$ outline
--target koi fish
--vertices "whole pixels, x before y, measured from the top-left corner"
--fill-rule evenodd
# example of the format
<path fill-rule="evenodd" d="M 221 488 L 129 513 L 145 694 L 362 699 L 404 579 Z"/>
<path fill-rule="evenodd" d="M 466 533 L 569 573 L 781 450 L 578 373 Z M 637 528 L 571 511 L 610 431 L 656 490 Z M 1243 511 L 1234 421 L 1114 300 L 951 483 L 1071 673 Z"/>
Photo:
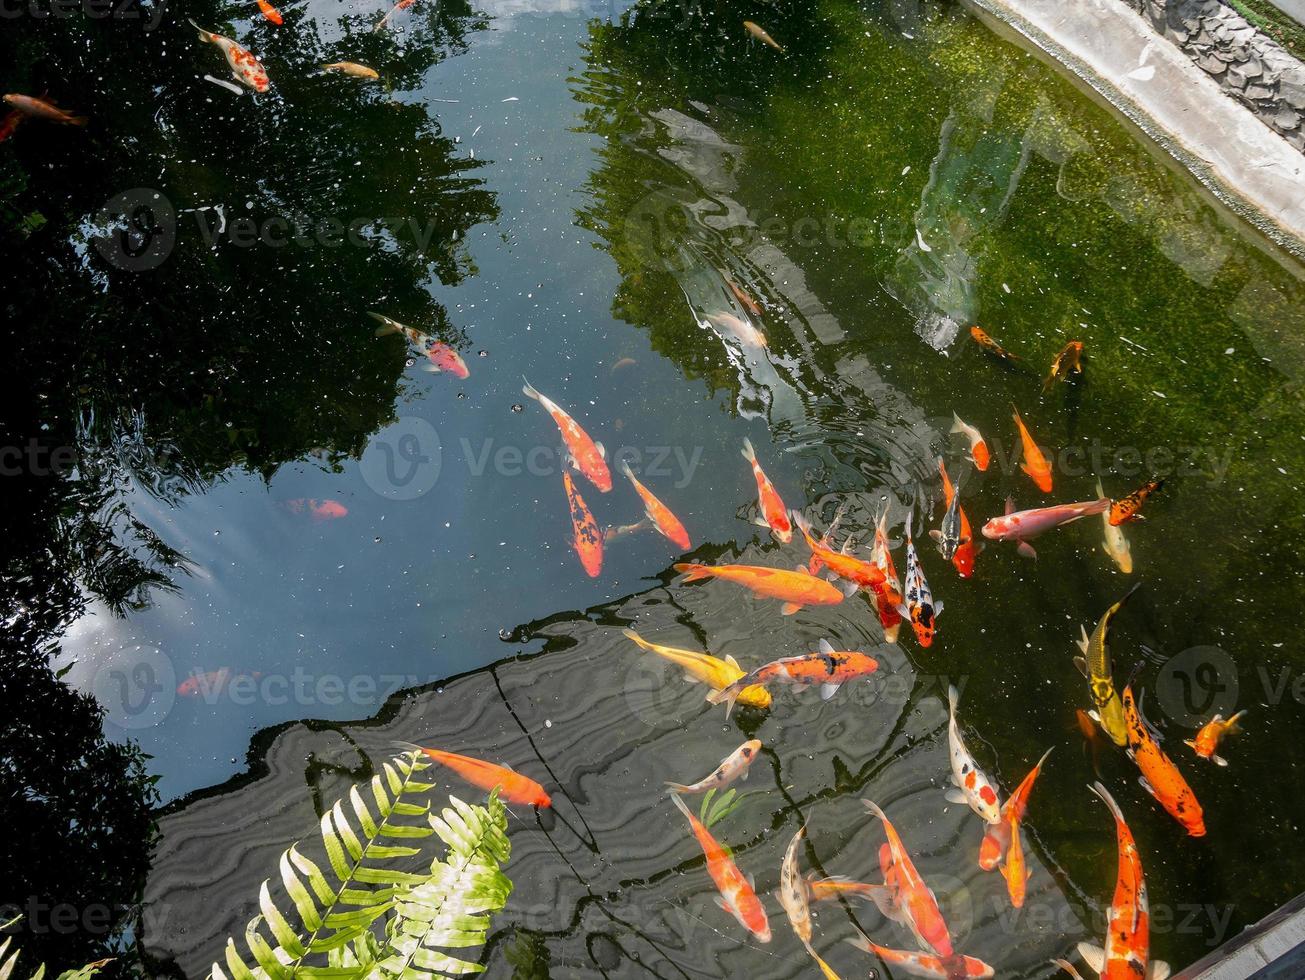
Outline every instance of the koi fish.
<path fill-rule="evenodd" d="M 416 3 L 416 0 L 399 0 L 383 18 L 374 25 L 373 30 L 379 31 L 387 27 L 396 13 L 409 9 Z"/>
<path fill-rule="evenodd" d="M 324 521 L 340 519 L 348 515 L 348 508 L 336 501 L 331 500 L 319 501 L 315 499 L 299 498 L 294 498 L 284 501 L 284 507 L 290 512 L 296 514 L 306 513 L 315 521 Z"/>
<path fill-rule="evenodd" d="M 614 374 L 619 371 L 626 368 L 636 366 L 638 362 L 634 358 L 628 357 L 622 357 L 612 364 L 609 370 L 609 374 Z"/>
<path fill-rule="evenodd" d="M 1054 359 L 1043 385 L 1043 393 L 1047 392 L 1057 380 L 1065 380 L 1071 373 L 1082 374 L 1082 366 L 1081 359 L 1084 347 L 1083 343 L 1079 341 L 1069 341 L 1059 352 Z"/>
<path fill-rule="evenodd" d="M 270 81 L 263 66 L 251 52 L 232 40 L 201 28 L 192 18 L 188 22 L 197 30 L 201 41 L 214 44 L 224 53 L 234 78 L 256 92 L 265 93 L 270 86 Z"/>
<path fill-rule="evenodd" d="M 260 11 L 266 20 L 276 25 L 283 25 L 283 17 L 279 11 L 267 0 L 257 0 L 257 5 Z"/>
<path fill-rule="evenodd" d="M 395 334 L 402 334 L 408 342 L 418 347 L 422 347 L 431 339 L 429 335 L 422 331 L 405 325 L 388 317 L 376 312 L 368 311 L 367 315 L 375 320 L 380 324 L 375 331 L 375 336 L 380 337 Z"/>
<path fill-rule="evenodd" d="M 1024 818 L 1033 785 L 1052 749 L 1048 749 L 1035 766 L 1001 807 L 1001 820 L 985 828 L 985 835 L 980 847 L 979 866 L 983 871 L 990 871 L 997 867 L 1009 847 L 1013 830 Z"/>
<path fill-rule="evenodd" d="M 540 784 L 511 769 L 471 757 L 424 747 L 413 747 L 434 761 L 452 770 L 465 781 L 487 792 L 497 789 L 501 798 L 511 803 L 546 808 L 551 807 L 551 798 Z"/>
<path fill-rule="evenodd" d="M 1020 434 L 1023 451 L 1023 461 L 1020 467 L 1045 494 L 1052 490 L 1052 473 L 1049 465 L 1024 423 L 1017 408 L 1012 405 L 1014 412 L 1014 419 Z"/>
<path fill-rule="evenodd" d="M 450 345 L 438 341 L 432 343 L 425 353 L 431 364 L 424 366 L 424 370 L 433 373 L 449 372 L 459 379 L 466 379 L 469 375 L 469 370 L 463 358 Z"/>
<path fill-rule="evenodd" d="M 1008 893 L 1014 908 L 1021 909 L 1026 899 L 1028 881 L 1031 875 L 1024 858 L 1022 839 L 1018 822 L 1008 817 L 1003 819 L 1009 826 L 1008 830 L 1010 842 L 1007 852 L 1006 862 L 1000 866 L 1000 872 L 1007 883 Z"/>
<path fill-rule="evenodd" d="M 805 572 L 738 564 L 711 566 L 678 562 L 672 568 L 686 575 L 686 583 L 713 577 L 731 581 L 748 589 L 759 596 L 783 601 L 782 615 L 791 615 L 806 605 L 830 605 L 840 603 L 844 597 L 842 592 L 830 584 Z"/>
<path fill-rule="evenodd" d="M 783 48 L 762 28 L 752 21 L 745 20 L 743 26 L 751 36 L 778 51 L 782 52 Z"/>
<path fill-rule="evenodd" d="M 716 902 L 723 910 L 734 916 L 739 923 L 763 944 L 771 940 L 771 931 L 765 911 L 749 878 L 744 876 L 730 855 L 715 839 L 708 830 L 690 811 L 679 795 L 673 795 L 672 800 L 689 822 L 691 829 L 706 857 L 706 868 L 719 893 Z"/>
<path fill-rule="evenodd" d="M 960 577 L 967 578 L 973 575 L 976 556 L 982 549 L 982 544 L 974 541 L 971 525 L 962 507 L 957 505 L 960 522 L 960 533 L 957 547 L 951 559 Z M 939 468 L 943 483 L 944 495 L 949 510 L 954 499 L 958 497 L 940 457 Z"/>
<path fill-rule="evenodd" d="M 685 528 L 675 515 L 650 491 L 637 479 L 627 463 L 623 459 L 620 464 L 621 470 L 631 482 L 644 505 L 646 517 L 661 534 L 680 548 L 687 551 L 691 548 L 690 539 Z"/>
<path fill-rule="evenodd" d="M 0 144 L 11 137 L 25 116 L 19 109 L 13 109 L 6 114 L 0 121 Z"/>
<path fill-rule="evenodd" d="M 873 901 L 877 904 L 890 890 L 888 885 L 861 882 L 840 876 L 823 878 L 809 878 L 807 883 L 810 900 L 816 902 L 833 900 L 846 896 L 850 896 Z"/>
<path fill-rule="evenodd" d="M 683 669 L 687 680 L 705 684 L 714 690 L 722 689 L 745 675 L 733 657 L 728 655 L 722 660 L 708 654 L 651 643 L 632 630 L 624 629 L 623 634 L 644 650 L 655 654 Z M 771 707 L 772 695 L 764 687 L 753 685 L 741 691 L 738 700 L 744 705 L 764 709 Z"/>
<path fill-rule="evenodd" d="M 735 339 L 746 348 L 761 348 L 767 346 L 767 339 L 763 333 L 746 320 L 730 312 L 704 313 L 704 318 L 719 330 Z"/>
<path fill-rule="evenodd" d="M 878 957 L 883 964 L 913 976 L 946 980 L 985 980 L 994 976 L 993 968 L 979 959 L 968 956 L 956 956 L 945 958 L 921 952 L 894 950 L 876 944 L 858 929 L 856 938 L 846 940 L 853 946 Z"/>
<path fill-rule="evenodd" d="M 727 717 L 744 688 L 750 684 L 764 685 L 773 681 L 789 683 L 800 691 L 813 684 L 819 684 L 821 700 L 828 700 L 834 696 L 843 683 L 873 674 L 879 669 L 879 661 L 859 651 L 835 651 L 826 639 L 819 642 L 819 652 L 776 660 L 757 668 L 720 691 L 710 694 L 706 699 L 713 704 L 727 703 Z"/>
<path fill-rule="evenodd" d="M 605 452 L 601 444 L 594 442 L 572 417 L 550 399 L 540 393 L 524 379 L 523 393 L 538 402 L 554 420 L 560 431 L 572 461 L 582 474 L 603 493 L 610 491 L 612 484 L 611 475 L 605 460 Z"/>
<path fill-rule="evenodd" d="M 959 433 L 964 435 L 970 443 L 970 459 L 979 471 L 986 471 L 990 463 L 990 452 L 984 439 L 977 428 L 966 423 L 954 412 L 953 416 L 954 420 L 950 433 L 954 434 Z"/>
<path fill-rule="evenodd" d="M 1113 666 L 1108 644 L 1108 636 L 1112 619 L 1140 586 L 1138 582 L 1120 600 L 1110 606 L 1100 619 L 1090 637 L 1084 627 L 1080 626 L 1081 638 L 1077 643 L 1082 655 L 1074 658 L 1075 665 L 1088 680 L 1095 709 L 1088 714 L 1117 746 L 1126 746 L 1128 739 L 1123 705 L 1113 683 Z"/>
<path fill-rule="evenodd" d="M 321 71 L 335 71 L 352 77 L 369 80 L 375 80 L 380 78 L 379 73 L 370 67 L 357 63 L 346 61 L 328 64 L 323 64 Z"/>
<path fill-rule="evenodd" d="M 1102 513 L 1104 529 L 1103 549 L 1112 559 L 1123 574 L 1131 574 L 1133 567 L 1133 563 L 1129 544 L 1119 527 L 1111 523 L 1110 515 L 1116 505 L 1112 504 L 1110 510 Z M 1105 497 L 1100 478 L 1096 483 L 1096 489 L 1099 498 Z"/>
<path fill-rule="evenodd" d="M 1100 778 L 1100 755 L 1103 747 L 1104 739 L 1099 728 L 1089 713 L 1079 708 L 1075 713 L 1078 730 L 1085 740 L 1085 751 L 1089 752 L 1094 773 Z"/>
<path fill-rule="evenodd" d="M 886 643 L 896 643 L 903 617 L 898 609 L 903 600 L 901 583 L 892 558 L 886 528 L 888 508 L 884 507 L 877 522 L 874 543 L 870 558 L 884 573 L 884 582 L 874 590 L 875 605 L 884 634 Z"/>
<path fill-rule="evenodd" d="M 754 522 L 760 526 L 767 527 L 777 539 L 783 543 L 789 543 L 792 535 L 792 527 L 788 511 L 775 488 L 758 463 L 754 449 L 749 439 L 744 437 L 742 454 L 751 466 L 756 483 L 761 514 Z"/>
<path fill-rule="evenodd" d="M 1118 855 L 1117 883 L 1108 915 L 1108 925 L 1104 948 L 1084 942 L 1078 944 L 1078 951 L 1090 967 L 1104 980 L 1162 980 L 1169 975 L 1169 966 L 1161 961 L 1150 962 L 1149 917 L 1149 901 L 1141 862 L 1135 841 L 1116 802 L 1103 785 L 1097 781 L 1091 788 L 1107 806 L 1115 820 Z"/>
<path fill-rule="evenodd" d="M 28 117 L 40 119 L 61 124 L 81 127 L 87 125 L 87 118 L 70 114 L 59 108 L 47 99 L 12 93 L 3 95 L 3 101 L 13 107 L 13 111 Z M 17 125 L 16 121 L 10 125 L 10 134 Z"/>
<path fill-rule="evenodd" d="M 906 523 L 906 573 L 904 598 L 897 610 L 904 620 L 909 618 L 921 647 L 928 648 L 932 644 L 936 628 L 936 619 L 944 611 L 941 600 L 935 604 L 932 593 L 921 567 L 914 547 L 910 529 L 913 514 Z"/>
<path fill-rule="evenodd" d="M 734 297 L 751 315 L 759 317 L 763 315 L 763 311 L 757 302 L 752 298 L 750 294 L 729 278 L 725 278 L 724 282 Z"/>
<path fill-rule="evenodd" d="M 805 823 L 793 837 L 786 851 L 781 867 L 781 878 L 778 896 L 788 918 L 790 925 L 827 980 L 838 980 L 837 976 L 816 952 L 811 944 L 813 932 L 809 906 L 809 890 L 807 881 L 801 876 L 798 863 L 798 851 L 806 830 Z"/>
<path fill-rule="evenodd" d="M 573 541 L 574 547 L 587 574 L 592 578 L 600 575 L 603 559 L 603 536 L 592 514 L 575 487 L 568 470 L 562 472 L 573 528 Z"/>
<path fill-rule="evenodd" d="M 956 718 L 956 711 L 959 695 L 954 685 L 949 685 L 948 691 L 949 707 L 949 752 L 954 788 L 947 791 L 946 798 L 949 802 L 966 805 L 978 816 L 989 824 L 996 824 L 1001 818 L 1000 805 L 995 788 L 989 778 L 979 766 L 965 745 Z"/>
<path fill-rule="evenodd" d="M 940 552 L 946 560 L 951 561 L 957 552 L 963 541 L 963 534 L 961 525 L 959 495 L 951 489 L 951 483 L 941 456 L 938 460 L 939 470 L 944 482 L 947 505 L 944 515 L 941 529 L 930 530 L 930 535 L 938 545 Z M 968 537 L 964 541 L 968 544 Z"/>
<path fill-rule="evenodd" d="M 999 358 L 1014 362 L 1022 359 L 1007 351 L 982 329 L 976 325 L 970 328 L 970 335 L 984 351 Z"/>
<path fill-rule="evenodd" d="M 1055 528 L 1077 521 L 1084 517 L 1103 513 L 1109 509 L 1109 498 L 1069 504 L 1061 504 L 1015 512 L 1013 501 L 1008 496 L 1005 515 L 988 520 L 981 530 L 982 536 L 995 540 L 1014 540 L 1019 542 L 1017 552 L 1024 557 L 1037 558 L 1037 553 L 1026 540 Z"/>
<path fill-rule="evenodd" d="M 1206 835 L 1202 809 L 1195 795 L 1173 762 L 1162 749 L 1157 738 L 1144 719 L 1134 699 L 1131 686 L 1126 685 L 1123 694 L 1123 705 L 1127 727 L 1128 755 L 1137 765 L 1142 774 L 1139 783 L 1193 838 Z"/>
<path fill-rule="evenodd" d="M 1222 767 L 1227 766 L 1227 760 L 1216 753 L 1221 739 L 1226 735 L 1239 734 L 1242 730 L 1238 722 L 1247 712 L 1243 709 L 1237 712 L 1225 721 L 1221 714 L 1217 714 L 1199 730 L 1194 739 L 1185 740 L 1185 744 L 1192 748 L 1199 757 L 1207 759 Z"/>
<path fill-rule="evenodd" d="M 223 667 L 215 671 L 205 672 L 194 672 L 180 683 L 175 690 L 178 695 L 185 697 L 220 695 L 234 675 L 232 668 L 228 667 Z"/>
<path fill-rule="evenodd" d="M 1143 520 L 1144 516 L 1139 513 L 1140 509 L 1150 495 L 1162 488 L 1164 481 L 1160 479 L 1152 479 L 1142 486 L 1125 497 L 1112 503 L 1110 510 L 1109 523 L 1115 527 L 1132 520 Z"/>
<path fill-rule="evenodd" d="M 871 814 L 879 818 L 884 827 L 887 842 L 880 850 L 881 867 L 885 875 L 885 883 L 893 890 L 892 906 L 884 912 L 886 916 L 907 925 L 922 949 L 930 950 L 944 959 L 950 959 L 955 955 L 948 929 L 939 909 L 935 895 L 924 882 L 914 865 L 899 835 L 880 807 L 872 801 L 863 799 L 863 803 Z"/>
<path fill-rule="evenodd" d="M 885 581 L 884 571 L 877 565 L 836 550 L 814 539 L 810 523 L 803 515 L 795 511 L 792 516 L 792 524 L 798 528 L 811 551 L 811 557 L 808 569 L 813 575 L 822 567 L 849 583 L 850 589 L 849 594 L 859 588 L 873 589 Z"/>
<path fill-rule="evenodd" d="M 706 777 L 690 786 L 669 781 L 665 785 L 674 793 L 685 795 L 703 793 L 713 789 L 721 789 L 738 779 L 747 780 L 748 769 L 757 756 L 762 744 L 759 740 L 753 739 L 744 743 L 720 763 L 716 769 Z"/>

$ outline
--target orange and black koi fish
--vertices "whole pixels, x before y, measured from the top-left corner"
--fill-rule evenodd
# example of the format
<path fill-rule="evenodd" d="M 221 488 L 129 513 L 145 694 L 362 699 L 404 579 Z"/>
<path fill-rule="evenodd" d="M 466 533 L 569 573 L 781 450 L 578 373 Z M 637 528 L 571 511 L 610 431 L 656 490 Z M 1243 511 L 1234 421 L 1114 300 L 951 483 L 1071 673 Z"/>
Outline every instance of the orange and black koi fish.
<path fill-rule="evenodd" d="M 1207 759 L 1222 767 L 1229 763 L 1216 752 L 1223 736 L 1240 733 L 1242 730 L 1238 722 L 1247 713 L 1244 709 L 1237 712 L 1225 721 L 1221 714 L 1217 714 L 1199 730 L 1194 739 L 1184 741 L 1199 757 Z"/>
<path fill-rule="evenodd" d="M 984 351 L 999 358 L 1014 362 L 1021 360 L 1018 356 L 1007 351 L 982 329 L 976 325 L 970 328 L 970 335 Z"/>
<path fill-rule="evenodd" d="M 1164 479 L 1152 479 L 1143 486 L 1124 497 L 1112 503 L 1109 514 L 1109 523 L 1113 526 L 1118 526 L 1128 521 L 1145 519 L 1139 512 L 1144 503 L 1150 495 L 1162 488 Z"/>
<path fill-rule="evenodd" d="M 603 536 L 592 514 L 576 489 L 568 470 L 563 470 L 564 485 L 570 511 L 573 528 L 573 545 L 587 574 L 591 577 L 597 577 L 601 571 L 603 560 Z"/>
<path fill-rule="evenodd" d="M 1050 390 L 1051 386 L 1058 380 L 1064 380 L 1071 373 L 1082 374 L 1082 366 L 1081 359 L 1084 347 L 1083 343 L 1079 341 L 1069 341 L 1059 352 L 1054 359 L 1043 385 L 1044 393 Z"/>
<path fill-rule="evenodd" d="M 877 659 L 858 651 L 836 651 L 826 639 L 819 642 L 819 651 L 805 655 L 778 659 L 754 670 L 722 689 L 708 695 L 707 700 L 713 704 L 727 703 L 727 717 L 735 702 L 747 687 L 754 685 L 765 685 L 773 681 L 788 683 L 800 690 L 812 685 L 819 685 L 822 700 L 828 700 L 835 695 L 843 683 L 873 674 L 880 668 Z"/>
<path fill-rule="evenodd" d="M 1126 685 L 1123 694 L 1123 704 L 1127 729 L 1127 753 L 1141 771 L 1140 785 L 1193 837 L 1203 837 L 1206 832 L 1201 805 L 1177 767 L 1162 749 L 1158 740 L 1143 717 L 1136 702 L 1130 685 Z"/>
<path fill-rule="evenodd" d="M 550 399 L 540 393 L 523 377 L 523 393 L 538 402 L 550 415 L 559 429 L 572 461 L 578 470 L 603 493 L 610 491 L 612 486 L 611 474 L 605 461 L 605 452 L 601 444 L 595 443 L 571 416 Z"/>

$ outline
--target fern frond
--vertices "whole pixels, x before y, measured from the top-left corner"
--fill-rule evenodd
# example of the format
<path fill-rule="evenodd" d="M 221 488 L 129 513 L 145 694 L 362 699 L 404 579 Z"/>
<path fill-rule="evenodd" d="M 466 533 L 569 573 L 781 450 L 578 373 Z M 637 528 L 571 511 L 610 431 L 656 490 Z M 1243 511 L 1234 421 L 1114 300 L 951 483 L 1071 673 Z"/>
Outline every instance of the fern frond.
<path fill-rule="evenodd" d="M 10 934 L 0 944 L 0 980 L 13 980 L 14 974 L 21 951 L 16 948 L 9 952 L 14 937 Z M 57 980 L 89 980 L 113 959 L 104 959 L 86 965 L 76 970 L 66 971 L 58 975 Z M 35 972 L 31 975 L 30 980 L 44 980 L 46 969 L 44 964 L 38 966 Z M 5 930 L 17 924 L 23 917 L 17 916 L 0 925 L 0 930 Z"/>
<path fill-rule="evenodd" d="M 337 801 L 321 818 L 319 831 L 329 870 L 325 871 L 293 845 L 281 855 L 278 871 L 298 924 L 294 926 L 272 897 L 266 880 L 259 890 L 260 914 L 249 922 L 244 935 L 245 954 L 240 952 L 234 940 L 228 940 L 223 965 L 214 962 L 210 976 L 219 980 L 265 980 L 298 977 L 353 976 L 352 964 L 331 965 L 331 955 L 367 935 L 374 923 L 395 908 L 399 889 L 425 884 L 427 877 L 384 866 L 387 862 L 421 853 L 412 843 L 434 835 L 435 828 L 402 819 L 429 816 L 429 804 L 415 801 L 434 787 L 417 777 L 430 765 L 417 753 L 406 753 L 385 764 L 370 782 L 371 806 L 356 785 L 344 801 Z M 305 961 L 316 954 L 328 954 L 326 966 L 313 966 Z M 356 950 L 347 955 L 357 961 Z"/>

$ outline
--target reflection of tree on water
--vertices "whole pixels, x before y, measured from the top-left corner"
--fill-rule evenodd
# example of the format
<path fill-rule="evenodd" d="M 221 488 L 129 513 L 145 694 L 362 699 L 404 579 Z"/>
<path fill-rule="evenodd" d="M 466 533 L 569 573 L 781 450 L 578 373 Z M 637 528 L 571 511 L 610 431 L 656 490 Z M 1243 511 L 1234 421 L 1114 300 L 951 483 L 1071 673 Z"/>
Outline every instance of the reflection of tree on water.
<path fill-rule="evenodd" d="M 6 627 L 5 696 L 47 710 L 18 714 L 5 742 L 7 777 L 39 785 L 42 748 L 65 740 L 101 762 L 76 808 L 87 847 L 109 834 L 118 854 L 87 854 L 74 833 L 63 843 L 49 811 L 80 789 L 72 779 L 50 790 L 48 806 L 17 806 L 5 850 L 44 829 L 43 858 L 49 868 L 82 866 L 86 880 L 72 892 L 65 877 L 7 876 L 0 903 L 24 905 L 29 895 L 88 904 L 101 887 L 112 921 L 69 942 L 40 935 L 24 943 L 29 953 L 66 966 L 116 933 L 145 866 L 148 833 L 137 817 L 154 798 L 129 750 L 104 746 L 93 706 L 67 692 L 45 665 L 49 646 L 95 597 L 119 614 L 148 603 L 153 589 L 172 587 L 186 563 L 129 504 L 142 491 L 168 506 L 203 491 L 235 466 L 267 476 L 288 461 L 315 456 L 329 467 L 364 450 L 370 434 L 389 422 L 405 362 L 404 345 L 377 341 L 364 311 L 378 307 L 453 344 L 465 344 L 429 291 L 433 283 L 453 284 L 476 272 L 463 243 L 469 227 L 497 215 L 493 196 L 424 106 L 399 97 L 483 24 L 463 1 L 416 12 L 399 31 L 373 31 L 374 17 L 358 13 L 318 29 L 300 10 L 289 10 L 284 31 L 257 21 L 245 34 L 224 23 L 215 8 L 187 10 L 197 21 L 256 49 L 274 80 L 268 95 L 237 97 L 201 79 L 228 74 L 220 53 L 172 16 L 150 33 L 140 21 L 14 20 L 0 35 L 7 90 L 49 96 L 92 120 L 85 130 L 31 123 L 0 146 L 0 256 L 12 284 L 0 301 L 13 329 L 5 359 L 7 402 L 0 442 L 25 454 L 4 476 L 8 501 L 0 525 L 7 546 L 0 581 Z M 96 227 L 104 203 L 137 187 L 159 215 L 175 214 L 175 248 L 123 252 Z M 320 63 L 359 60 L 382 72 L 383 85 L 317 72 Z"/>

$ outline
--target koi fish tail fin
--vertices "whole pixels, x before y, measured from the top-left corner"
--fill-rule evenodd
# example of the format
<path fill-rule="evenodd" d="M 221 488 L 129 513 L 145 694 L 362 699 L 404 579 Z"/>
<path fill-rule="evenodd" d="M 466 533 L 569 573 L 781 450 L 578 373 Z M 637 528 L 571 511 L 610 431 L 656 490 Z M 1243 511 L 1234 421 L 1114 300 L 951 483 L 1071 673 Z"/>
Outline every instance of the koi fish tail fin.
<path fill-rule="evenodd" d="M 1225 730 L 1227 734 L 1237 734 L 1243 731 L 1238 721 L 1247 714 L 1247 709 L 1242 709 L 1231 716 L 1226 723 Z"/>
<path fill-rule="evenodd" d="M 713 705 L 726 704 L 727 710 L 725 717 L 729 717 L 741 693 L 750 683 L 752 679 L 752 674 L 748 674 L 733 683 L 719 690 L 711 692 L 706 696 L 706 700 Z"/>
<path fill-rule="evenodd" d="M 651 644 L 640 636 L 636 631 L 627 628 L 622 630 L 624 636 L 625 636 L 641 648 L 647 650 L 652 650 Z"/>
<path fill-rule="evenodd" d="M 751 463 L 756 463 L 756 458 L 755 451 L 749 438 L 745 436 L 743 439 L 743 446 L 741 452 L 744 459 Z"/>
<path fill-rule="evenodd" d="M 1123 814 L 1118 805 L 1112 796 L 1102 783 L 1098 782 L 1094 782 L 1089 788 L 1107 805 L 1118 824 L 1124 824 L 1125 822 Z"/>
<path fill-rule="evenodd" d="M 672 566 L 675 571 L 682 573 L 686 576 L 684 582 L 690 582 L 702 580 L 710 577 L 712 573 L 711 568 L 706 565 L 698 563 L 677 563 Z"/>
<path fill-rule="evenodd" d="M 959 700 L 959 694 L 957 689 L 954 684 L 949 684 L 948 689 L 948 696 L 949 714 L 954 718 Z"/>
<path fill-rule="evenodd" d="M 860 800 L 866 808 L 871 814 L 887 824 L 888 820 L 887 816 L 876 802 L 866 799 Z"/>
<path fill-rule="evenodd" d="M 665 784 L 671 794 L 675 795 L 678 800 L 679 794 L 691 793 L 694 791 L 692 787 L 674 782 L 668 781 Z"/>
<path fill-rule="evenodd" d="M 391 743 L 395 747 L 409 753 L 414 753 L 430 755 L 430 751 L 413 743 L 401 740 L 395 740 Z"/>
<path fill-rule="evenodd" d="M 198 32 L 200 40 L 207 43 L 212 43 L 213 39 L 215 35 L 199 26 L 194 19 L 188 18 L 188 21 Z"/>
<path fill-rule="evenodd" d="M 367 315 L 378 322 L 379 326 L 375 330 L 375 335 L 379 337 L 388 335 L 401 333 L 402 329 L 400 325 L 391 319 L 373 311 L 368 311 Z"/>
<path fill-rule="evenodd" d="M 1099 498 L 1083 510 L 1084 516 L 1101 514 L 1109 510 L 1112 504 L 1112 499 L 1099 493 Z"/>
<path fill-rule="evenodd" d="M 1083 980 L 1083 978 L 1072 964 L 1065 959 L 1057 958 L 1050 961 L 1053 965 L 1068 973 L 1075 980 Z"/>
<path fill-rule="evenodd" d="M 619 460 L 618 468 L 621 473 L 633 482 L 634 482 L 635 478 L 631 469 L 627 461 L 623 458 Z"/>
<path fill-rule="evenodd" d="M 542 401 L 542 396 L 529 382 L 523 375 L 523 382 L 524 382 L 522 390 L 523 394 L 537 401 Z"/>
<path fill-rule="evenodd" d="M 693 825 L 695 818 L 681 797 L 677 794 L 672 794 L 671 799 L 676 806 Z"/>
<path fill-rule="evenodd" d="M 859 950 L 869 953 L 873 953 L 875 945 L 864 932 L 854 926 L 856 933 L 856 937 L 847 939 L 846 942 Z"/>
<path fill-rule="evenodd" d="M 953 424 L 948 434 L 955 434 L 959 433 L 963 434 L 967 432 L 965 425 L 959 417 L 959 416 L 954 410 L 953 415 Z"/>

